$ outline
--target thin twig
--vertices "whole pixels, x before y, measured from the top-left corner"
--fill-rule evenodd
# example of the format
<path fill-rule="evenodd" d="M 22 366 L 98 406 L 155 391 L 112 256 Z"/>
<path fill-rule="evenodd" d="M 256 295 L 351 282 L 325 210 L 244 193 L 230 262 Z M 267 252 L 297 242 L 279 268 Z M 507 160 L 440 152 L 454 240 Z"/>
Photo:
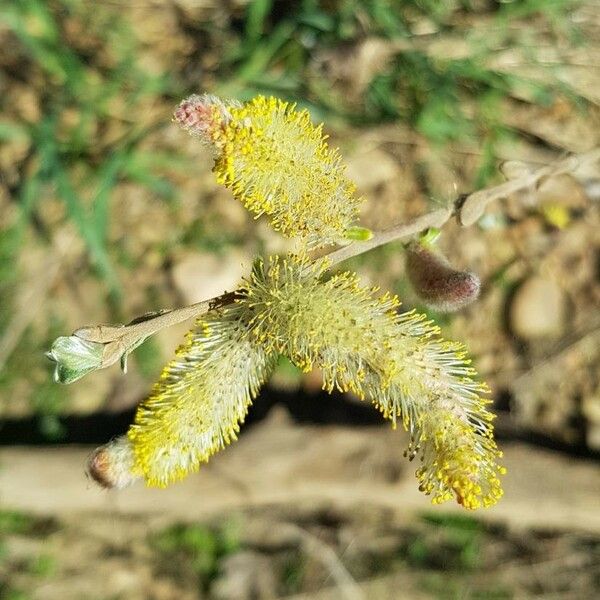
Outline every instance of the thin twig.
<path fill-rule="evenodd" d="M 465 199 L 459 213 L 460 225 L 467 226 L 473 225 L 483 214 L 488 204 L 493 201 L 501 198 L 505 198 L 520 190 L 537 186 L 547 178 L 574 171 L 587 164 L 592 163 L 600 159 L 600 147 L 587 153 L 576 156 L 572 156 L 536 170 L 531 173 L 491 188 L 473 192 Z"/>
<path fill-rule="evenodd" d="M 370 240 L 362 242 L 354 243 L 339 248 L 331 252 L 325 256 L 331 268 L 341 262 L 353 257 L 390 242 L 407 238 L 433 227 L 442 227 L 451 217 L 454 211 L 450 208 L 442 208 L 425 214 L 406 223 L 396 225 L 386 230 L 375 232 Z"/>
<path fill-rule="evenodd" d="M 307 553 L 311 555 L 325 566 L 330 573 L 342 597 L 348 600 L 365 600 L 365 596 L 358 585 L 332 548 L 317 537 L 304 529 L 292 523 L 280 524 L 284 530 L 288 530 L 292 535 L 298 539 Z"/>
<path fill-rule="evenodd" d="M 177 309 L 166 309 L 146 314 L 135 319 L 127 325 L 99 325 L 83 327 L 75 331 L 73 335 L 88 341 L 104 344 L 101 368 L 107 367 L 115 363 L 126 353 L 137 346 L 142 341 L 163 329 L 192 318 L 197 317 L 210 311 L 233 302 L 236 296 L 236 292 L 230 292 L 214 298 Z"/>
<path fill-rule="evenodd" d="M 483 214 L 489 204 L 495 200 L 506 197 L 519 191 L 537 186 L 546 179 L 553 176 L 574 171 L 584 165 L 600 160 L 600 147 L 584 154 L 563 159 L 501 184 L 460 197 L 447 207 L 434 210 L 408 222 L 396 225 L 386 230 L 375 232 L 369 241 L 356 242 L 334 249 L 322 257 L 327 259 L 328 268 L 387 243 L 408 238 L 434 227 L 440 228 L 455 215 L 462 226 L 472 226 Z M 148 337 L 165 328 L 192 318 L 196 318 L 212 310 L 233 303 L 236 297 L 236 292 L 229 292 L 218 296 L 186 307 L 149 313 L 133 320 L 129 325 L 100 325 L 84 327 L 75 331 L 73 335 L 85 340 L 105 344 L 100 368 L 105 368 L 121 359 Z"/>

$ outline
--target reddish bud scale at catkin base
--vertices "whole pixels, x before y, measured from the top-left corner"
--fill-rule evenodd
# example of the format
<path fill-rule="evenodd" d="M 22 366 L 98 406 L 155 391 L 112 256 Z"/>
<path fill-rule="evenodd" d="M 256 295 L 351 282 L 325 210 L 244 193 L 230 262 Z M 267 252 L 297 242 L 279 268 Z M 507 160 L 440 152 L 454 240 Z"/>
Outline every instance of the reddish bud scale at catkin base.
<path fill-rule="evenodd" d="M 195 103 L 189 100 L 185 100 L 179 105 L 174 114 L 174 118 L 177 123 L 185 129 L 187 130 L 205 127 L 206 120 L 209 115 L 208 107 L 204 105 Z"/>
<path fill-rule="evenodd" d="M 220 127 L 228 123 L 231 118 L 229 107 L 234 107 L 240 105 L 235 101 L 226 102 L 218 97 L 207 94 L 199 95 L 194 94 L 182 101 L 176 109 L 173 115 L 173 120 L 179 124 L 183 129 L 193 136 L 201 138 L 206 142 L 212 142 L 215 131 Z"/>
<path fill-rule="evenodd" d="M 480 290 L 480 278 L 474 273 L 455 269 L 442 254 L 419 242 L 413 242 L 408 247 L 406 253 L 406 264 L 407 274 L 415 292 L 428 307 L 441 312 L 454 312 L 468 305 L 478 297 Z"/>

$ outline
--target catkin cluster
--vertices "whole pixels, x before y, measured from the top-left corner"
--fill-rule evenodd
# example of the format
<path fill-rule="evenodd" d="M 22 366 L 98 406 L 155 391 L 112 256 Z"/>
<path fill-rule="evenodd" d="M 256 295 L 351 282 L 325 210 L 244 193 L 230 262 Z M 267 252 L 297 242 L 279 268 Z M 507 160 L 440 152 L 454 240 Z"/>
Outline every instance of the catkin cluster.
<path fill-rule="evenodd" d="M 397 314 L 398 299 L 359 285 L 355 274 L 345 273 L 327 277 L 323 265 L 298 256 L 274 257 L 266 264 L 257 262 L 250 277 L 242 283 L 236 303 L 199 321 L 160 378 L 149 398 L 141 404 L 128 435 L 133 455 L 132 476 L 143 476 L 150 485 L 164 486 L 198 469 L 201 463 L 235 439 L 250 404 L 270 372 L 278 355 L 284 355 L 306 372 L 318 367 L 322 373 L 324 390 L 351 391 L 374 404 L 391 423 L 401 422 L 412 438 L 406 453 L 419 458 L 422 463 L 416 474 L 421 488 L 436 504 L 454 496 L 460 504 L 472 509 L 493 504 L 502 495 L 498 477 L 504 470 L 495 463 L 500 456 L 492 437 L 491 416 L 481 395 L 486 389 L 474 379 L 461 345 L 441 341 L 437 329 L 423 316 L 413 312 Z"/>
<path fill-rule="evenodd" d="M 308 249 L 348 238 L 360 204 L 336 150 L 329 149 L 321 127 L 312 126 L 308 113 L 275 98 L 259 97 L 243 105 L 207 96 L 193 96 L 179 106 L 174 116 L 183 128 L 214 146 L 216 176 L 253 214 L 267 214 L 274 229 L 301 241 L 299 254 L 256 261 L 251 274 L 242 281 L 232 304 L 212 311 L 198 320 L 173 359 L 165 368 L 148 399 L 141 403 L 127 436 L 100 449 L 90 458 L 90 472 L 102 485 L 120 487 L 141 476 L 149 485 L 164 486 L 185 476 L 233 440 L 262 384 L 267 380 L 279 356 L 284 355 L 305 372 L 319 368 L 325 391 L 351 392 L 374 405 L 395 428 L 399 422 L 411 436 L 405 455 L 420 462 L 416 472 L 419 488 L 437 504 L 452 498 L 469 510 L 492 505 L 503 495 L 499 478 L 505 470 L 497 464 L 501 454 L 494 441 L 485 385 L 478 382 L 462 345 L 441 339 L 439 329 L 422 314 L 398 311 L 398 298 L 361 285 L 355 273 L 329 274 L 326 259 L 311 260 Z M 439 277 L 460 281 L 472 297 L 480 284 L 436 261 L 418 281 L 422 290 L 435 290 L 437 302 L 448 300 L 436 287 Z M 415 249 L 415 265 L 432 262 L 422 249 Z"/>

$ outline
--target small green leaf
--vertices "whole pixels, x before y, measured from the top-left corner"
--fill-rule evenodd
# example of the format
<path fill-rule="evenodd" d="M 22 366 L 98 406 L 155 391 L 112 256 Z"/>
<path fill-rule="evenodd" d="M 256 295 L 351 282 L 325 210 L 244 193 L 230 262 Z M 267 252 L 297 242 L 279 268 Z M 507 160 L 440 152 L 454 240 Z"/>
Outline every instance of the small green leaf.
<path fill-rule="evenodd" d="M 430 246 L 434 244 L 438 239 L 441 234 L 441 229 L 433 227 L 427 229 L 419 238 L 419 243 L 424 246 Z"/>
<path fill-rule="evenodd" d="M 354 226 L 347 229 L 344 233 L 344 237 L 349 240 L 358 241 L 366 241 L 370 240 L 373 236 L 373 232 L 369 229 L 364 227 Z"/>

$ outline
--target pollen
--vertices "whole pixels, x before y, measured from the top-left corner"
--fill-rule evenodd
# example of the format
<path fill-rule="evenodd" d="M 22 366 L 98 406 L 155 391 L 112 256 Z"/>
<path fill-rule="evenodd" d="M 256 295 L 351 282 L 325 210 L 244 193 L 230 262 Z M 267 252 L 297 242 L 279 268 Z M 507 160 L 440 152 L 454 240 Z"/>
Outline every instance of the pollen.
<path fill-rule="evenodd" d="M 489 435 L 483 435 L 473 425 L 458 418 L 450 410 L 445 413 L 426 415 L 421 441 L 423 449 L 421 455 L 422 465 L 416 472 L 420 490 L 432 497 L 432 503 L 438 504 L 455 497 L 457 502 L 465 508 L 471 510 L 494 505 L 503 495 L 499 476 L 506 474 L 506 469 L 497 464 L 497 459 L 502 456 L 491 436 L 491 425 L 488 430 Z"/>

